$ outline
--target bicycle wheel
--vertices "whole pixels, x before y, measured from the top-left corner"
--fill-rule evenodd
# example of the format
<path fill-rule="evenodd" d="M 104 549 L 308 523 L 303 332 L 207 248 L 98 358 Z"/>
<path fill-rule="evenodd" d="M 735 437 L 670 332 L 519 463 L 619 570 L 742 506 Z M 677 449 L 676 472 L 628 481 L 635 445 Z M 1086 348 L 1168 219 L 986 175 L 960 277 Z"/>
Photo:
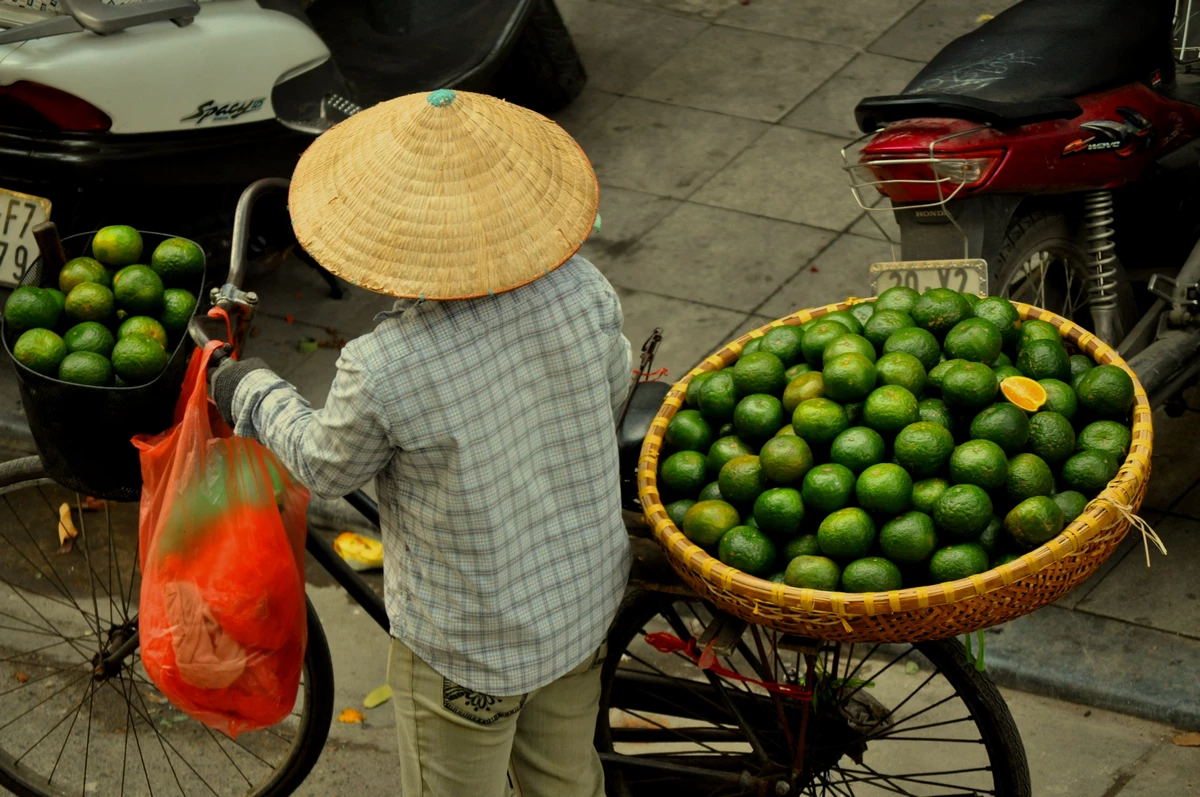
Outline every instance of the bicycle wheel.
<path fill-rule="evenodd" d="M 953 641 L 890 646 L 823 643 L 790 637 L 760 626 L 735 626 L 733 654 L 718 655 L 706 674 L 672 638 L 685 642 L 697 637 L 715 615 L 711 607 L 697 600 L 644 592 L 626 603 L 610 634 L 596 738 L 605 765 L 609 797 L 658 797 L 665 794 L 851 797 L 885 795 L 1029 797 L 1031 790 L 1024 749 L 1012 718 L 993 683 L 967 663 L 963 648 Z"/>
<path fill-rule="evenodd" d="M 140 579 L 137 564 L 137 504 L 116 504 L 85 510 L 84 500 L 49 481 L 37 456 L 0 464 L 0 784 L 22 797 L 201 795 L 275 797 L 290 794 L 311 770 L 328 734 L 332 712 L 333 674 L 327 642 L 312 606 L 308 605 L 308 642 L 300 689 L 292 714 L 277 726 L 231 739 L 177 712 L 148 680 L 136 649 L 110 672 L 97 663 L 128 640 L 136 627 Z M 65 504 L 73 511 L 79 534 L 69 545 L 59 545 L 59 508 Z"/>

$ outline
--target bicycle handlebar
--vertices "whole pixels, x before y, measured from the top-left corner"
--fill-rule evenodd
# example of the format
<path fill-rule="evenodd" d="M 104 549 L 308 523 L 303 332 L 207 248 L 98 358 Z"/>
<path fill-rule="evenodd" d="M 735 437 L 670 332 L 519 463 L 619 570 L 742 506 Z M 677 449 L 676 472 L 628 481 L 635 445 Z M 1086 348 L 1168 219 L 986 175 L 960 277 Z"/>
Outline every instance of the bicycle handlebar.
<path fill-rule="evenodd" d="M 203 348 L 213 340 L 220 340 L 230 336 L 230 329 L 234 339 L 226 341 L 227 351 L 240 350 L 247 326 L 252 319 L 257 299 L 256 294 L 243 292 L 241 288 L 246 272 L 250 235 L 250 224 L 254 203 L 265 194 L 289 189 L 290 180 L 282 178 L 263 178 L 249 185 L 240 196 L 235 210 L 230 257 L 230 267 L 225 284 L 212 290 L 212 303 L 227 313 L 229 328 L 220 320 L 204 314 L 195 316 L 189 321 L 188 333 L 198 347 Z"/>
<path fill-rule="evenodd" d="M 262 195 L 275 191 L 287 191 L 291 180 L 284 178 L 263 178 L 253 183 L 244 190 L 239 199 L 235 212 L 232 237 L 230 268 L 226 283 L 240 289 L 245 275 L 250 233 L 250 221 L 253 205 Z"/>

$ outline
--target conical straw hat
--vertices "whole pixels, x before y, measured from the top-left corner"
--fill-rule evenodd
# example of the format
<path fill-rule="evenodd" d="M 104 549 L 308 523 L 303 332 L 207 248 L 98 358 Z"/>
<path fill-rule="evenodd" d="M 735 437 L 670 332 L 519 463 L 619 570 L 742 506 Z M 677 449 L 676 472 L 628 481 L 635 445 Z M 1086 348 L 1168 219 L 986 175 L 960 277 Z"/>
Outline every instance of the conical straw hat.
<path fill-rule="evenodd" d="M 397 297 L 436 300 L 475 298 L 514 289 L 547 274 L 570 258 L 591 231 L 597 214 L 598 184 L 590 162 L 572 138 L 557 124 L 533 112 L 486 95 L 446 90 L 403 96 L 362 111 L 320 136 L 300 158 L 290 186 L 289 208 L 296 236 L 302 247 L 326 269 L 358 286 Z"/>

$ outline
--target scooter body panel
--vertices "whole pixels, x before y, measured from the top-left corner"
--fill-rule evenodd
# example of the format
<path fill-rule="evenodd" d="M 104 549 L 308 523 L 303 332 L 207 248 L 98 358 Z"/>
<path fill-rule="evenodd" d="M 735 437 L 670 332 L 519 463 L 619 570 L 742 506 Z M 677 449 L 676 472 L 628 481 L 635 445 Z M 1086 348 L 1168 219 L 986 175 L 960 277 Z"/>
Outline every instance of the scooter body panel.
<path fill-rule="evenodd" d="M 999 161 L 980 183 L 964 187 L 956 196 L 961 199 L 978 194 L 1054 194 L 1116 188 L 1141 178 L 1156 161 L 1200 135 L 1200 107 L 1175 100 L 1144 84 L 1133 84 L 1077 99 L 1084 113 L 1076 119 L 1047 121 L 1003 131 L 962 119 L 912 119 L 891 124 L 864 147 L 860 161 L 865 164 L 878 159 L 999 157 Z M 937 201 L 937 187 L 915 183 L 893 183 L 883 188 L 896 204 Z"/>
<path fill-rule="evenodd" d="M 170 22 L 152 23 L 106 37 L 84 32 L 28 41 L 14 47 L 6 56 L 0 49 L 0 85 L 26 79 L 72 93 L 106 112 L 114 122 L 110 134 L 160 133 L 261 122 L 275 118 L 270 95 L 275 84 L 322 64 L 331 56 L 322 39 L 301 20 L 285 13 L 264 9 L 253 0 L 227 0 L 205 4 L 193 23 L 181 29 Z"/>

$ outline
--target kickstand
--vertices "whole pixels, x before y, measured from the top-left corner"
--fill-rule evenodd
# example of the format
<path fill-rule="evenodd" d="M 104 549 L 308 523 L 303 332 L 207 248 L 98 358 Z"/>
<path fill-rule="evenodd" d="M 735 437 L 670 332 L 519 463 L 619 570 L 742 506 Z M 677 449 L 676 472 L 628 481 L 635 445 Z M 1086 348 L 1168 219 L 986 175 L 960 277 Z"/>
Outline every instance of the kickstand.
<path fill-rule="evenodd" d="M 294 253 L 299 260 L 317 271 L 328 286 L 330 290 L 330 297 L 339 300 L 344 298 L 344 292 L 338 280 L 334 275 L 324 268 L 301 247 L 297 246 L 294 250 Z"/>

